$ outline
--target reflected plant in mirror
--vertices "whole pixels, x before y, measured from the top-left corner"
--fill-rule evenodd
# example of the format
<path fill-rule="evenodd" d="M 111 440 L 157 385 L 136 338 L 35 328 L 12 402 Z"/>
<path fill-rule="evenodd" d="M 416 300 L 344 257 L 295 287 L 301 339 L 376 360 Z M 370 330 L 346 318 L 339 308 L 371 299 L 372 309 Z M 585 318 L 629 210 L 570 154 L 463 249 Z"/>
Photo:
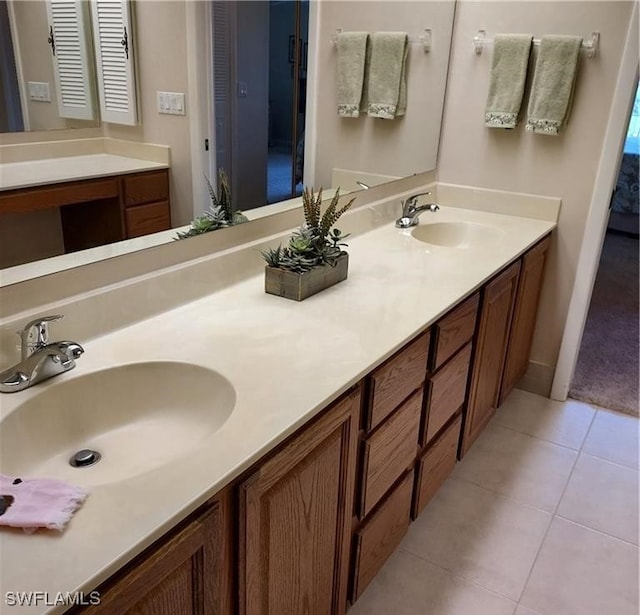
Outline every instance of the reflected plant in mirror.
<path fill-rule="evenodd" d="M 194 219 L 187 231 L 182 232 L 178 231 L 177 235 L 174 239 L 179 240 L 227 227 L 243 223 L 248 222 L 248 218 L 239 211 L 233 212 L 229 180 L 223 168 L 218 171 L 218 177 L 217 194 L 209 180 L 205 176 L 211 201 L 211 205 L 207 211 L 202 215 Z"/>

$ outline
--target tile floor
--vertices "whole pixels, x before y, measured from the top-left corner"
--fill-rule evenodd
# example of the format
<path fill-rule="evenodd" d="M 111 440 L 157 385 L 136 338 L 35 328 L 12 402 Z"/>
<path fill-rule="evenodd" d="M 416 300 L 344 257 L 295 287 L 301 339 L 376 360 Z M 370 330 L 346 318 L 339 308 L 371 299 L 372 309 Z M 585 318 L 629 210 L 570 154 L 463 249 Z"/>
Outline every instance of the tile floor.
<path fill-rule="evenodd" d="M 351 610 L 348 615 L 638 615 L 639 543 L 639 419 L 571 400 L 561 404 L 517 389 L 499 410 L 493 420 L 408 532 L 403 542 Z"/>

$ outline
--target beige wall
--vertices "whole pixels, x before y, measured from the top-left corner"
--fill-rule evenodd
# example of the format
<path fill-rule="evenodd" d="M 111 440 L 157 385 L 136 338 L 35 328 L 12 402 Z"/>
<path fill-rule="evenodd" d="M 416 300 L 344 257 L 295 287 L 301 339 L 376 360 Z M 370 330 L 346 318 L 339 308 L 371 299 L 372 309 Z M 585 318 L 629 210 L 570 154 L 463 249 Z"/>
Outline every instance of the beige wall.
<path fill-rule="evenodd" d="M 315 185 L 330 186 L 332 167 L 393 176 L 404 176 L 435 168 L 437 155 L 441 116 L 446 80 L 450 38 L 453 20 L 454 3 L 430 1 L 422 2 L 394 0 L 390 2 L 345 1 L 325 1 L 320 4 L 319 16 L 317 117 L 316 121 L 318 135 L 316 151 Z M 335 75 L 336 49 L 330 42 L 338 27 L 346 31 L 407 31 L 415 42 L 427 27 L 433 31 L 433 45 L 430 53 L 425 53 L 421 44 L 410 44 L 407 63 L 407 110 L 405 116 L 392 120 L 371 118 L 364 114 L 357 118 L 342 118 L 337 116 Z"/>
<path fill-rule="evenodd" d="M 96 121 L 69 120 L 59 117 L 58 112 L 52 55 L 47 39 L 49 30 L 45 2 L 36 2 L 32 0 L 15 0 L 10 4 L 13 8 L 19 48 L 14 50 L 19 56 L 22 68 L 23 86 L 27 92 L 27 82 L 32 81 L 49 83 L 51 102 L 27 101 L 27 118 L 29 129 L 33 131 L 43 130 L 88 127 L 97 125 Z"/>
<path fill-rule="evenodd" d="M 550 255 L 531 359 L 543 365 L 539 370 L 548 388 L 551 383 L 574 281 L 577 263 L 611 104 L 632 9 L 632 2 L 461 2 L 457 4 L 452 54 L 438 167 L 438 180 L 444 182 L 562 197 L 562 204 L 555 244 Z M 596 59 L 581 57 L 573 108 L 568 126 L 558 138 L 525 132 L 523 123 L 513 130 L 488 129 L 482 124 L 491 62 L 491 51 L 487 48 L 480 57 L 473 52 L 472 39 L 479 28 L 486 29 L 488 37 L 498 33 L 567 34 L 586 36 L 593 30 L 601 31 L 601 49 Z"/>

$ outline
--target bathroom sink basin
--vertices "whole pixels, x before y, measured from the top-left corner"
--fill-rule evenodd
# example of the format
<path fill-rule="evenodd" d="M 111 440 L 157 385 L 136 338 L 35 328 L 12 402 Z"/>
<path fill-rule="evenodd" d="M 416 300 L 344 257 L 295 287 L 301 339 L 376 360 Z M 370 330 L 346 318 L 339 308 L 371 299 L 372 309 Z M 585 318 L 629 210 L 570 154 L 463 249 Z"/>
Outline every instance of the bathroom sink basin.
<path fill-rule="evenodd" d="M 0 423 L 0 473 L 18 476 L 59 478 L 86 485 L 104 484 L 127 479 L 160 467 L 195 450 L 222 426 L 233 410 L 235 403 L 235 390 L 229 381 L 217 372 L 198 366 L 176 362 L 150 362 L 129 364 L 94 372 L 67 380 L 61 379 L 20 405 Z M 69 463 L 71 456 L 84 449 L 98 452 L 102 457 L 96 464 L 73 468 Z"/>
<path fill-rule="evenodd" d="M 412 236 L 419 241 L 438 246 L 454 248 L 467 248 L 491 243 L 500 239 L 504 232 L 498 228 L 480 223 L 456 221 L 458 222 L 443 222 L 421 223 L 412 230 Z"/>

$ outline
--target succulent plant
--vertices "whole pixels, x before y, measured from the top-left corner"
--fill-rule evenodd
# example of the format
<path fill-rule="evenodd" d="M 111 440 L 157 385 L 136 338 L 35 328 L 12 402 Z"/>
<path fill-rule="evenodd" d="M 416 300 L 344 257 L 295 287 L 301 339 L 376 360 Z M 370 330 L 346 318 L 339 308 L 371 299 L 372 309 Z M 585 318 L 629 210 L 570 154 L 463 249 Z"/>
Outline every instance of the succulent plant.
<path fill-rule="evenodd" d="M 286 246 L 280 246 L 261 252 L 262 256 L 269 266 L 288 270 L 299 273 L 303 273 L 319 266 L 328 265 L 334 266 L 339 256 L 344 253 L 341 247 L 347 245 L 344 241 L 350 234 L 344 234 L 339 230 L 332 227 L 337 221 L 351 206 L 355 198 L 351 199 L 348 203 L 339 208 L 339 187 L 324 213 L 321 209 L 322 199 L 322 187 L 315 195 L 313 189 L 305 188 L 303 192 L 303 210 L 305 223 L 293 233 Z"/>
<path fill-rule="evenodd" d="M 233 212 L 231 202 L 231 198 L 229 182 L 228 178 L 224 170 L 220 169 L 218 173 L 218 192 L 215 191 L 208 178 L 205 177 L 211 201 L 211 205 L 205 213 L 192 221 L 190 228 L 186 231 L 178 231 L 177 235 L 174 239 L 179 240 L 216 230 L 222 228 L 247 222 L 249 220 L 239 211 Z"/>

